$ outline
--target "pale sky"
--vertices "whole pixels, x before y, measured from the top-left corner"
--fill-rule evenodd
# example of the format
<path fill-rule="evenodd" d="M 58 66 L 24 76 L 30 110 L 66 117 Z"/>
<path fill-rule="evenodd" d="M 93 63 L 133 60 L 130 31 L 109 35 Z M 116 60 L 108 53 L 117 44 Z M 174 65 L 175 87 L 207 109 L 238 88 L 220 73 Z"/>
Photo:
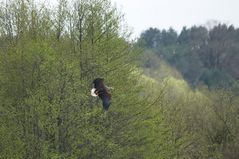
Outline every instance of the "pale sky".
<path fill-rule="evenodd" d="M 239 26 L 239 0 L 111 0 L 113 4 L 116 4 L 118 9 L 125 15 L 125 20 L 128 26 L 132 29 L 133 33 L 133 37 L 139 36 L 142 31 L 147 29 L 150 27 L 156 27 L 160 29 L 167 29 L 172 26 L 176 31 L 180 32 L 183 26 L 191 27 L 193 25 L 206 25 L 207 21 L 214 20 L 228 24 L 232 24 L 237 27 Z"/>

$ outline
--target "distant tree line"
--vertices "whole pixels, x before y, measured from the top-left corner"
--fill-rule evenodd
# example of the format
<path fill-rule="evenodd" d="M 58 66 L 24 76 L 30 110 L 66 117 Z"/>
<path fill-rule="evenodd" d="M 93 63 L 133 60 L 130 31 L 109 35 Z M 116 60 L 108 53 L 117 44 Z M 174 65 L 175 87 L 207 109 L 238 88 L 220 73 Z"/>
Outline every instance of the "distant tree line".
<path fill-rule="evenodd" d="M 184 27 L 179 34 L 173 28 L 160 30 L 156 28 L 150 28 L 142 33 L 135 46 L 141 48 L 143 53 L 141 59 L 143 72 L 157 81 L 163 81 L 161 86 L 154 86 L 156 90 L 164 87 L 163 96 L 158 107 L 163 113 L 161 115 L 166 121 L 170 128 L 160 128 L 166 130 L 172 129 L 172 135 L 165 142 L 174 142 L 174 145 L 180 144 L 182 146 L 178 149 L 170 146 L 171 150 L 166 156 L 175 152 L 176 158 L 194 158 L 227 159 L 234 159 L 238 158 L 238 154 L 235 150 L 238 148 L 239 142 L 237 135 L 239 128 L 237 125 L 239 121 L 236 116 L 239 112 L 238 84 L 239 70 L 239 29 L 231 25 L 222 24 L 218 24 L 211 28 L 203 26 L 194 26 L 190 28 Z M 155 143 L 155 148 L 159 145 Z M 157 139 L 154 143 L 158 142 Z"/>
<path fill-rule="evenodd" d="M 207 85 L 210 87 L 225 87 L 232 86 L 235 80 L 239 80 L 239 72 L 237 68 L 239 67 L 239 28 L 236 28 L 232 25 L 220 24 L 220 23 L 210 28 L 203 26 L 192 26 L 191 28 L 183 27 L 182 31 L 178 34 L 173 28 L 160 30 L 156 28 L 150 28 L 142 33 L 138 41 L 138 45 L 142 47 L 147 50 L 150 50 L 161 58 L 167 61 L 178 70 L 179 70 L 185 79 L 191 84 L 195 86 L 202 83 Z"/>

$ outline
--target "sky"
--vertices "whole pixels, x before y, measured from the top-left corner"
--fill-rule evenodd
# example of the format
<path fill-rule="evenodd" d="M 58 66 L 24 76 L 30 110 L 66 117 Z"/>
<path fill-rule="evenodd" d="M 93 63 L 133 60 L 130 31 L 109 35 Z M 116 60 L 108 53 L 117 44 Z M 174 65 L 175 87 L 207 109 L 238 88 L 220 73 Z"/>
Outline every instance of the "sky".
<path fill-rule="evenodd" d="M 194 25 L 202 25 L 209 26 L 209 22 L 214 21 L 214 20 L 219 22 L 228 24 L 228 25 L 232 24 L 237 27 L 239 26 L 239 0 L 111 0 L 113 4 L 117 6 L 117 7 L 124 15 L 125 22 L 133 33 L 132 37 L 138 37 L 142 31 L 146 30 L 150 27 L 155 27 L 161 29 L 167 29 L 170 27 L 174 28 L 178 32 L 180 32 L 183 26 L 190 27 Z"/>

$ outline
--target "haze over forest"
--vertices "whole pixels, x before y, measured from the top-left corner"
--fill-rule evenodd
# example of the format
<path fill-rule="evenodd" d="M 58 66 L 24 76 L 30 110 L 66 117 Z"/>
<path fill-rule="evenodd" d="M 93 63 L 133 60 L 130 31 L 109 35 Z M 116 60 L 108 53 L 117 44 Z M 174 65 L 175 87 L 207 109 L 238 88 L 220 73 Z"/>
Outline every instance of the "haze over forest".
<path fill-rule="evenodd" d="M 10 1 L 0 1 L 0 125 L 0 158 L 7 159 L 151 159 L 237 159 L 239 155 L 239 120 L 238 116 L 239 110 L 239 26 L 220 22 L 215 23 L 210 27 L 196 24 L 184 27 L 179 31 L 171 26 L 166 28 L 151 26 L 141 31 L 137 39 L 131 41 L 132 36 L 124 18 L 120 8 L 109 0 L 76 0 L 72 1 L 60 0 L 52 8 L 45 2 L 30 0 L 14 0 Z M 90 95 L 93 80 L 98 77 L 105 78 L 105 84 L 114 88 L 110 92 L 112 96 L 111 104 L 108 111 L 103 110 L 101 99 Z"/>

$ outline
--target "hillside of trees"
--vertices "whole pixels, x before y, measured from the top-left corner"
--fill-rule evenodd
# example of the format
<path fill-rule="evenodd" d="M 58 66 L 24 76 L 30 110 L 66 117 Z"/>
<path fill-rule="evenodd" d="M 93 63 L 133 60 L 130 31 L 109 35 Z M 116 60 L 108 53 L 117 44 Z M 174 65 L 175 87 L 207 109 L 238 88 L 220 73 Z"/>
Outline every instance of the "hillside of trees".
<path fill-rule="evenodd" d="M 221 53 L 214 45 L 225 49 L 218 40 L 210 41 L 201 40 L 202 44 L 196 43 L 198 34 L 195 38 L 195 44 L 183 37 L 180 45 L 178 41 L 179 36 L 173 30 L 169 31 L 149 30 L 160 34 L 152 34 L 153 39 L 147 37 L 147 31 L 143 33 L 137 44 L 129 41 L 129 33 L 123 26 L 123 15 L 107 0 L 77 0 L 73 1 L 59 0 L 55 7 L 51 7 L 33 0 L 11 0 L 9 1 L 1 1 L 0 10 L 0 159 L 174 159 L 236 159 L 239 155 L 239 117 L 239 97 L 233 89 L 237 78 L 237 69 L 230 69 L 237 64 L 236 45 L 237 39 L 234 33 L 235 38 L 225 42 L 231 58 L 225 50 Z M 92 80 L 97 77 L 104 77 L 106 85 L 114 87 L 112 91 L 112 103 L 107 113 L 103 111 L 101 101 L 97 98 L 90 96 Z M 191 87 L 199 81 L 206 83 L 202 75 L 213 70 L 221 74 L 227 73 L 226 84 L 230 84 L 230 87 L 223 87 L 212 89 L 205 87 Z M 155 35 L 161 35 L 163 31 L 170 36 L 167 44 L 163 44 L 155 39 Z M 218 59 L 211 64 L 206 52 L 203 48 L 212 49 L 212 60 Z M 218 27 L 239 32 L 235 28 L 219 25 Z M 202 56 L 196 55 L 189 50 L 203 51 Z M 185 28 L 185 35 L 189 35 L 190 29 Z M 184 53 L 193 55 L 184 59 Z M 194 66 L 186 66 L 192 61 Z M 196 70 L 200 73 L 196 74 L 192 70 Z M 230 60 L 230 65 L 224 62 Z M 142 56 L 148 57 L 142 60 Z M 196 69 L 200 64 L 200 70 Z"/>
<path fill-rule="evenodd" d="M 156 28 L 150 28 L 142 33 L 137 43 L 149 53 L 150 52 L 156 55 L 155 58 L 159 58 L 166 61 L 180 72 L 184 79 L 188 82 L 193 86 L 197 86 L 203 84 L 207 85 L 209 88 L 228 87 L 234 87 L 239 77 L 239 28 L 236 28 L 232 25 L 220 24 L 220 23 L 210 28 L 203 26 L 194 26 L 190 28 L 184 27 L 180 33 L 178 34 L 175 30 L 171 28 L 167 30 L 160 30 Z M 154 67 L 154 62 L 149 60 L 150 61 L 145 61 L 145 67 L 147 68 Z"/>

